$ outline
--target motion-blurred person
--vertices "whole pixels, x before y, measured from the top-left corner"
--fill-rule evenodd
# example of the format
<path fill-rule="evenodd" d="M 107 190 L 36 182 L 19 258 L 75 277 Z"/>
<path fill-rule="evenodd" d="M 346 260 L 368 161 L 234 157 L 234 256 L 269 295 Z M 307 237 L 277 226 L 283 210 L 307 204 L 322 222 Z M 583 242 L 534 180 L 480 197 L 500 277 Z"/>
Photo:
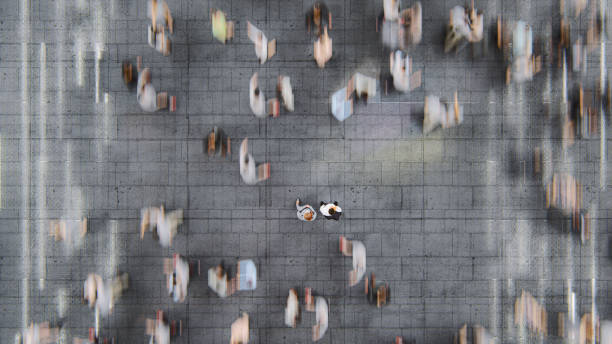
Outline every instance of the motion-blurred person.
<path fill-rule="evenodd" d="M 264 94 L 258 86 L 258 74 L 257 72 L 253 74 L 250 80 L 249 87 L 250 107 L 255 116 L 260 118 L 264 118 L 268 116 L 268 112 L 266 110 L 266 102 Z"/>
<path fill-rule="evenodd" d="M 510 64 L 507 68 L 506 73 L 506 81 L 508 84 L 512 80 L 521 83 L 528 80 L 532 80 L 533 76 L 541 70 L 541 56 L 535 57 L 533 54 L 533 32 L 531 27 L 525 22 L 520 20 L 513 24 L 509 24 L 498 18 L 498 46 L 510 60 Z"/>
<path fill-rule="evenodd" d="M 97 336 L 95 332 L 95 328 L 89 328 L 89 335 L 87 339 L 76 337 L 73 338 L 73 344 L 97 344 L 102 343 L 106 344 L 111 343 L 115 343 L 115 338 L 101 338 Z"/>
<path fill-rule="evenodd" d="M 232 39 L 234 35 L 234 21 L 226 21 L 226 16 L 224 12 L 215 8 L 211 8 L 210 12 L 210 16 L 212 23 L 212 33 L 214 38 L 215 38 L 224 44 L 228 41 Z"/>
<path fill-rule="evenodd" d="M 290 80 L 290 77 L 282 75 L 278 77 L 277 90 L 277 97 L 282 100 L 283 104 L 287 111 L 294 112 L 294 97 Z"/>
<path fill-rule="evenodd" d="M 399 15 L 400 5 L 399 0 L 383 0 L 383 10 L 384 20 L 389 21 L 396 21 L 399 19 Z"/>
<path fill-rule="evenodd" d="M 546 207 L 549 208 L 554 207 L 560 209 L 567 215 L 578 212 L 581 207 L 582 196 L 581 185 L 574 177 L 568 174 L 553 174 L 552 182 L 546 185 Z"/>
<path fill-rule="evenodd" d="M 314 208 L 310 205 L 309 204 L 303 205 L 301 205 L 301 203 L 299 199 L 296 200 L 297 215 L 298 219 L 308 222 L 313 221 L 316 219 L 316 212 Z"/>
<path fill-rule="evenodd" d="M 131 62 L 126 60 L 127 61 L 123 61 L 122 66 L 122 74 L 123 80 L 126 86 L 131 90 L 136 86 L 136 82 L 138 78 L 138 74 L 133 65 Z"/>
<path fill-rule="evenodd" d="M 49 322 L 45 322 L 41 323 L 31 323 L 23 334 L 23 344 L 48 344 L 57 342 L 59 339 L 59 328 L 49 328 Z"/>
<path fill-rule="evenodd" d="M 183 210 L 179 209 L 166 214 L 164 207 L 160 206 L 159 208 L 153 207 L 145 208 L 141 210 L 141 241 L 144 237 L 145 230 L 153 230 L 155 227 L 154 238 L 158 239 L 162 247 L 168 247 L 172 245 L 172 241 L 177 232 L 177 228 L 183 221 Z"/>
<path fill-rule="evenodd" d="M 472 8 L 469 10 L 461 6 L 456 6 L 451 9 L 450 14 L 450 19 L 445 42 L 445 51 L 446 53 L 453 49 L 457 49 L 458 45 L 464 40 L 471 43 L 480 42 L 483 38 L 483 14 L 477 14 L 477 13 L 473 6 L 473 0 L 472 3 Z"/>
<path fill-rule="evenodd" d="M 334 220 L 338 221 L 340 218 L 342 214 L 342 208 L 338 206 L 338 202 L 334 201 L 333 203 L 329 203 L 321 201 L 320 205 L 320 209 L 319 210 L 324 217 L 329 220 Z"/>
<path fill-rule="evenodd" d="M 74 243 L 80 240 L 84 237 L 87 232 L 87 219 L 88 218 L 84 217 L 80 220 L 66 220 L 62 219 L 58 220 L 50 220 L 50 236 L 54 237 L 56 241 L 65 241 L 69 243 Z"/>
<path fill-rule="evenodd" d="M 248 21 L 247 22 L 247 33 L 249 38 L 255 45 L 255 49 L 256 55 L 260 61 L 261 64 L 263 64 L 275 54 L 276 50 L 276 39 L 269 42 L 267 38 L 264 33 Z"/>
<path fill-rule="evenodd" d="M 372 272 L 369 279 L 367 276 L 365 279 L 365 293 L 369 303 L 374 304 L 379 308 L 389 302 L 390 294 L 390 289 L 388 283 L 377 284 L 375 275 Z"/>
<path fill-rule="evenodd" d="M 161 310 L 157 311 L 156 319 L 146 319 L 145 334 L 150 336 L 149 344 L 169 344 L 172 336 L 176 335 L 177 331 L 176 326 L 177 328 L 176 320 L 169 323 L 164 314 Z M 180 328 L 182 326 L 179 321 L 179 336 L 181 331 Z"/>
<path fill-rule="evenodd" d="M 412 45 L 419 44 L 422 38 L 422 8 L 421 4 L 418 0 L 412 7 L 402 10 L 400 20 L 399 42 L 402 49 L 405 49 Z"/>
<path fill-rule="evenodd" d="M 199 275 L 199 261 L 195 264 L 191 264 L 177 254 L 174 254 L 173 259 L 164 259 L 164 271 L 167 276 L 167 284 L 168 292 L 173 298 L 174 302 L 184 302 L 185 298 L 187 295 L 190 277 L 194 276 L 197 271 Z"/>
<path fill-rule="evenodd" d="M 599 342 L 600 332 L 600 325 L 599 316 L 593 317 L 593 313 L 586 313 L 581 317 L 580 326 L 579 340 L 579 344 L 583 344 Z"/>
<path fill-rule="evenodd" d="M 412 65 L 409 56 L 404 54 L 401 50 L 397 50 L 390 54 L 390 70 L 393 81 L 393 85 L 396 90 L 406 93 L 421 86 L 421 70 L 411 75 L 412 71 Z"/>
<path fill-rule="evenodd" d="M 325 26 L 323 35 L 320 36 L 314 44 L 313 52 L 314 58 L 319 68 L 324 68 L 326 63 L 331 59 L 332 55 L 332 40 L 329 36 L 327 30 Z"/>
<path fill-rule="evenodd" d="M 229 153 L 231 153 L 231 142 L 230 138 L 222 129 L 215 126 L 208 136 L 206 141 L 206 146 L 205 150 L 207 151 L 209 156 L 217 155 L 225 157 Z"/>
<path fill-rule="evenodd" d="M 298 322 L 300 309 L 299 308 L 299 302 L 297 292 L 293 288 L 289 290 L 289 294 L 287 300 L 287 304 L 285 310 L 285 325 L 289 327 L 295 328 Z"/>
<path fill-rule="evenodd" d="M 227 273 L 221 264 L 220 264 L 215 267 L 210 268 L 208 271 L 208 285 L 219 297 L 224 298 L 231 295 L 235 292 L 236 288 L 236 279 L 229 279 Z"/>
<path fill-rule="evenodd" d="M 322 29 L 323 27 L 331 29 L 332 27 L 332 15 L 325 3 L 318 1 L 313 5 L 312 9 L 307 12 L 306 17 L 306 25 L 309 33 L 312 25 L 314 25 L 317 29 L 317 36 L 321 36 Z"/>
<path fill-rule="evenodd" d="M 173 20 L 167 3 L 163 0 L 150 0 L 148 3 L 148 17 L 153 21 L 149 27 L 149 44 L 165 56 L 169 55 L 171 47 L 171 43 L 169 35 L 166 34 L 166 29 L 168 29 L 170 33 L 173 33 Z"/>
<path fill-rule="evenodd" d="M 147 112 L 154 112 L 160 109 L 163 109 L 167 107 L 167 93 L 165 92 L 157 94 L 155 88 L 151 82 L 151 72 L 149 68 L 145 68 L 140 74 L 138 79 L 137 94 L 137 98 L 138 102 L 143 110 Z"/>
<path fill-rule="evenodd" d="M 241 144 L 240 155 L 240 174 L 243 180 L 246 184 L 253 185 L 259 182 L 267 180 L 270 176 L 270 163 L 264 163 L 257 165 L 253 157 L 248 151 L 248 138 L 245 138 Z"/>
<path fill-rule="evenodd" d="M 248 343 L 249 339 L 249 318 L 247 313 L 243 312 L 241 317 L 234 321 L 231 326 L 231 333 L 230 344 L 244 344 Z"/>
<path fill-rule="evenodd" d="M 455 91 L 454 99 L 454 103 L 446 105 L 441 102 L 439 97 L 431 95 L 425 96 L 424 120 L 423 129 L 424 135 L 430 132 L 440 124 L 443 128 L 450 128 L 459 125 L 463 120 L 463 108 L 459 104 L 457 94 Z"/>
<path fill-rule="evenodd" d="M 349 81 L 349 89 L 354 87 L 355 94 L 358 99 L 362 99 L 367 102 L 369 98 L 375 97 L 377 89 L 376 88 L 376 79 L 365 75 L 360 73 L 355 73 Z"/>
<path fill-rule="evenodd" d="M 83 292 L 84 300 L 87 300 L 90 308 L 95 307 L 99 311 L 102 316 L 108 316 L 112 311 L 115 303 L 119 298 L 124 290 L 128 288 L 128 273 L 124 273 L 117 276 L 110 281 L 104 281 L 99 274 L 89 274 L 84 283 Z"/>
<path fill-rule="evenodd" d="M 520 297 L 517 297 L 515 303 L 515 312 L 514 323 L 518 326 L 525 326 L 533 333 L 547 335 L 547 314 L 545 308 L 538 303 L 536 299 L 529 293 L 523 290 Z"/>
<path fill-rule="evenodd" d="M 353 240 L 347 240 L 344 236 L 340 236 L 340 249 L 343 255 L 353 257 L 353 269 L 349 273 L 349 286 L 354 286 L 362 279 L 365 274 L 366 270 L 366 249 L 364 245 L 361 241 Z"/>
<path fill-rule="evenodd" d="M 473 330 L 474 344 L 494 344 L 495 340 L 493 336 L 486 331 L 486 329 L 479 325 L 475 325 L 474 327 L 473 325 Z"/>
<path fill-rule="evenodd" d="M 313 326 L 312 331 L 312 335 L 313 341 L 317 341 L 321 339 L 324 335 L 328 327 L 328 323 L 329 309 L 326 299 L 320 296 L 317 296 L 315 301 L 316 305 L 315 304 L 316 320 L 316 325 Z"/>

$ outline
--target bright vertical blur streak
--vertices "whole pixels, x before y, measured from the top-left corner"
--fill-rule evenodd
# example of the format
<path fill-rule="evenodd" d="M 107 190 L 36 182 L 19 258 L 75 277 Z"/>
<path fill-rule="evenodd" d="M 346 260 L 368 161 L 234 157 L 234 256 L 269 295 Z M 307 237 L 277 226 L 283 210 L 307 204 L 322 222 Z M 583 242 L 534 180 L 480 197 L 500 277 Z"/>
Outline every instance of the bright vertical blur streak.
<path fill-rule="evenodd" d="M 85 63 L 84 58 L 85 60 L 84 51 L 85 49 L 82 34 L 77 32 L 77 37 L 74 44 L 76 63 L 76 70 L 75 68 L 76 75 L 75 75 L 77 82 L 78 87 L 82 87 L 84 83 L 84 75 Z"/>
<path fill-rule="evenodd" d="M 498 292 L 498 279 L 493 278 L 490 283 L 492 290 L 492 304 L 490 308 L 490 316 L 491 322 L 489 327 L 492 335 L 495 337 L 499 337 L 498 330 L 498 326 L 499 326 L 498 322 L 499 310 L 500 310 L 499 303 L 500 302 Z"/>
<path fill-rule="evenodd" d="M 100 66 L 101 52 L 100 48 L 98 44 L 96 44 L 95 59 L 95 103 L 97 104 L 99 103 L 100 93 Z"/>
<path fill-rule="evenodd" d="M 105 143 L 107 146 L 109 142 L 110 130 L 109 125 L 110 127 L 110 110 L 109 97 L 110 99 L 109 94 L 105 92 L 104 95 L 104 135 Z"/>
<path fill-rule="evenodd" d="M 57 301 L 57 310 L 59 318 L 63 318 L 66 314 L 67 310 L 67 294 L 66 289 L 62 288 L 60 288 L 59 290 L 58 288 Z"/>
<path fill-rule="evenodd" d="M 116 246 L 117 220 L 110 220 L 109 224 L 110 228 L 109 233 L 109 257 L 108 264 L 106 264 L 107 271 L 106 272 L 106 276 L 113 276 L 116 272 L 116 260 L 117 254 L 116 250 L 117 250 Z"/>
<path fill-rule="evenodd" d="M 606 162 L 607 161 L 606 156 L 606 120 L 605 113 L 602 106 L 600 106 L 600 187 L 602 190 L 606 188 L 607 165 Z"/>
<path fill-rule="evenodd" d="M 21 285 L 22 289 L 22 328 L 25 330 L 27 328 L 29 316 L 29 282 L 31 275 L 30 236 L 30 166 L 30 119 L 29 96 L 29 62 L 28 45 L 30 36 L 29 0 L 21 0 L 20 4 L 21 16 L 21 80 L 20 84 L 21 88 L 21 140 L 20 144 L 21 154 L 21 186 L 22 190 L 21 195 L 22 202 L 21 209 L 22 253 L 22 281 Z"/>
<path fill-rule="evenodd" d="M 43 41 L 40 45 L 40 73 L 39 77 L 40 85 L 39 90 L 40 106 L 39 111 L 40 115 L 39 122 L 39 149 L 40 147 L 38 162 L 38 179 L 37 183 L 38 187 L 37 197 L 38 217 L 38 247 L 39 261 L 38 265 L 39 269 L 39 289 L 43 291 L 45 287 L 46 271 L 46 253 L 45 226 L 47 215 L 45 201 L 46 197 L 45 193 L 46 179 L 46 136 L 47 110 L 47 101 L 46 97 L 47 85 L 46 45 Z"/>
<path fill-rule="evenodd" d="M 56 102 L 57 106 L 56 110 L 58 118 L 58 135 L 61 140 L 63 138 L 64 102 L 64 60 L 64 33 L 63 25 L 61 30 L 59 30 L 57 47 L 56 51 L 57 63 L 57 83 L 56 81 L 57 89 Z M 56 17 L 59 22 L 64 22 L 64 15 L 65 11 L 64 0 L 57 0 L 56 7 Z"/>

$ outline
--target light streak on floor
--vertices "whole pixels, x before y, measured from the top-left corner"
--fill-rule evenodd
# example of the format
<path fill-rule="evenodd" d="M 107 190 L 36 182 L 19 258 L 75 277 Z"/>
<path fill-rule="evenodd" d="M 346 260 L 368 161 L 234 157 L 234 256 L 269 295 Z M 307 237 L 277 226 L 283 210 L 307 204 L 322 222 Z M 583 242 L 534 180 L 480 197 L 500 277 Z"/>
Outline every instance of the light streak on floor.
<path fill-rule="evenodd" d="M 20 26 L 21 34 L 21 136 L 20 144 L 21 154 L 21 211 L 20 215 L 21 221 L 20 229 L 22 233 L 22 274 L 21 278 L 22 312 L 22 329 L 27 329 L 29 318 L 29 283 L 31 276 L 30 235 L 30 176 L 31 172 L 30 153 L 30 116 L 29 93 L 29 61 L 28 44 L 30 41 L 30 35 L 29 0 L 21 0 L 20 4 L 21 14 L 21 22 Z"/>
<path fill-rule="evenodd" d="M 40 66 L 39 79 L 40 85 L 39 90 L 40 106 L 39 111 L 40 115 L 39 122 L 39 148 L 37 186 L 38 191 L 37 194 L 38 198 L 36 202 L 38 209 L 38 248 L 39 286 L 39 290 L 44 290 L 45 286 L 46 272 L 46 239 L 45 232 L 47 222 L 46 201 L 46 173 L 47 169 L 46 144 L 47 108 L 47 96 L 46 98 L 47 85 L 46 44 L 44 42 L 40 44 Z"/>
<path fill-rule="evenodd" d="M 64 69 L 65 67 L 63 59 L 64 59 L 64 54 L 65 44 L 64 39 L 65 31 L 62 26 L 60 30 L 58 30 L 58 39 L 56 53 L 56 65 L 57 79 L 56 86 L 57 84 L 56 101 L 56 113 L 58 117 L 58 134 L 59 140 L 63 138 L 64 113 L 65 73 Z M 65 19 L 65 7 L 64 0 L 57 0 L 56 7 L 56 17 L 59 22 L 63 22 Z"/>
<path fill-rule="evenodd" d="M 77 81 L 77 86 L 82 87 L 84 83 L 85 63 L 85 43 L 83 42 L 83 38 L 81 33 L 77 33 L 77 37 L 74 42 L 75 58 L 76 59 L 75 64 L 76 65 L 75 72 L 76 73 L 75 77 Z"/>

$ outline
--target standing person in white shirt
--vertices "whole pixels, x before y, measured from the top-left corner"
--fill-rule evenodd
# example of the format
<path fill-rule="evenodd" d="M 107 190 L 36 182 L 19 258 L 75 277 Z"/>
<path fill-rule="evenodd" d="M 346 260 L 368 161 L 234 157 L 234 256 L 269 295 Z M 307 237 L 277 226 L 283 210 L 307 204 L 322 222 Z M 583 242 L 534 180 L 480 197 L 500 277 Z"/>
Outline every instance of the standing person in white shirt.
<path fill-rule="evenodd" d="M 314 208 L 310 205 L 309 204 L 303 205 L 301 205 L 301 203 L 299 199 L 296 200 L 297 215 L 298 219 L 308 222 L 313 221 L 316 219 L 316 212 Z"/>
<path fill-rule="evenodd" d="M 156 91 L 154 87 L 151 82 L 151 72 L 149 68 L 145 68 L 139 76 L 137 90 L 137 98 L 138 102 L 143 110 L 147 112 L 153 112 L 157 110 L 157 98 Z"/>
<path fill-rule="evenodd" d="M 257 183 L 265 180 L 270 177 L 270 163 L 265 163 L 257 165 L 253 157 L 248 151 L 248 138 L 245 138 L 241 144 L 240 155 L 240 173 L 243 180 L 246 184 L 253 185 Z"/>
<path fill-rule="evenodd" d="M 175 253 L 173 259 L 167 259 L 164 265 L 164 269 L 167 275 L 167 284 L 168 292 L 173 298 L 174 302 L 184 302 L 188 292 L 188 287 L 190 278 L 193 272 L 189 263 L 179 255 Z"/>

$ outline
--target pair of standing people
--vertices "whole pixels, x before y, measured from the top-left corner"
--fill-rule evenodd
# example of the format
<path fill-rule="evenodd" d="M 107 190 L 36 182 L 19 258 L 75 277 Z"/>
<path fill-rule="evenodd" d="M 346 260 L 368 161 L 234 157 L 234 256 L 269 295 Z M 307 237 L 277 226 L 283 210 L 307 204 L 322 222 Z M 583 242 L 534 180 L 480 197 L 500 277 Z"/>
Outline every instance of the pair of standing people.
<path fill-rule="evenodd" d="M 336 201 L 328 203 L 321 201 L 319 211 L 326 219 L 330 220 L 334 220 L 338 221 L 342 213 L 342 209 L 338 206 L 338 202 Z M 317 214 L 314 208 L 309 204 L 301 205 L 300 199 L 296 199 L 297 216 L 300 220 L 309 222 L 315 220 Z"/>

